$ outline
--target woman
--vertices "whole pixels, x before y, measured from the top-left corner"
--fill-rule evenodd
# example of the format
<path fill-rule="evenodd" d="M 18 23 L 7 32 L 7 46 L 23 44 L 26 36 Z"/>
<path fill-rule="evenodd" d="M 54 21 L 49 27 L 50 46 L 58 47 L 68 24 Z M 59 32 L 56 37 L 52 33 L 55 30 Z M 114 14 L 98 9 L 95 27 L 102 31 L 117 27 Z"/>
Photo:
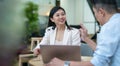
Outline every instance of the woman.
<path fill-rule="evenodd" d="M 39 45 L 42 44 L 58 45 L 80 45 L 81 44 L 80 41 L 80 35 L 79 37 L 80 33 L 79 30 L 74 28 L 72 28 L 69 26 L 68 25 L 66 19 L 66 15 L 65 10 L 61 7 L 56 6 L 52 8 L 49 15 L 49 19 L 48 28 L 47 27 L 45 35 L 42 40 L 39 44 L 38 44 L 34 50 L 34 54 L 36 55 L 40 54 L 40 49 Z"/>

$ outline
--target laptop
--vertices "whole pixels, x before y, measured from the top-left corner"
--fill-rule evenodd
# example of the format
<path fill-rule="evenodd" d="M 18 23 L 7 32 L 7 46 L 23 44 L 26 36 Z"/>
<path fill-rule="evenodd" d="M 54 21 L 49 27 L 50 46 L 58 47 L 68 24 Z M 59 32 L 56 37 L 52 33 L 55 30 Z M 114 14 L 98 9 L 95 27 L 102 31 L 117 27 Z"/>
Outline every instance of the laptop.
<path fill-rule="evenodd" d="M 56 57 L 62 60 L 73 61 L 81 61 L 80 47 L 81 46 L 74 46 L 70 45 L 72 46 L 68 45 L 40 45 L 40 49 L 42 57 L 43 63 L 45 63 L 45 64 L 49 62 L 50 62 L 50 60 L 54 58 L 55 57 Z"/>

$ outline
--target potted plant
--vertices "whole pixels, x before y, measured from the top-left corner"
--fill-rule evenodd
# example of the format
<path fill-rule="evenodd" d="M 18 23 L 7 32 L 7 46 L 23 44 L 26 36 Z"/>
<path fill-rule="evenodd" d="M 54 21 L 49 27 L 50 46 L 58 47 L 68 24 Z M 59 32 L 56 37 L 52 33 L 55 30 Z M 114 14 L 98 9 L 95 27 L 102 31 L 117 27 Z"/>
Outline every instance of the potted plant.
<path fill-rule="evenodd" d="M 41 35 L 39 35 L 40 33 L 39 21 L 38 16 L 39 18 L 38 11 L 38 5 L 33 2 L 29 1 L 31 2 L 27 2 L 25 10 L 25 14 L 26 20 L 25 22 L 26 26 L 26 33 L 25 31 L 26 35 L 25 38 L 27 42 L 28 42 L 31 37 L 37 37 Z"/>

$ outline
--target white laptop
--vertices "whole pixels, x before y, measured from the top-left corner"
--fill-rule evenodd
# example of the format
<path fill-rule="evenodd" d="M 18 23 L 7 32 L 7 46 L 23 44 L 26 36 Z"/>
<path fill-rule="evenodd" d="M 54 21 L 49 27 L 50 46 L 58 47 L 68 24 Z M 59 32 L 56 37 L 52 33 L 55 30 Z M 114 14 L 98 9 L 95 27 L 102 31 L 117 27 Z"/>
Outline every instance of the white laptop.
<path fill-rule="evenodd" d="M 73 61 L 81 61 L 80 47 L 81 46 L 77 46 L 63 45 L 40 45 L 40 49 L 42 57 L 44 63 L 48 63 L 49 61 L 55 57 L 56 57 L 62 60 Z"/>

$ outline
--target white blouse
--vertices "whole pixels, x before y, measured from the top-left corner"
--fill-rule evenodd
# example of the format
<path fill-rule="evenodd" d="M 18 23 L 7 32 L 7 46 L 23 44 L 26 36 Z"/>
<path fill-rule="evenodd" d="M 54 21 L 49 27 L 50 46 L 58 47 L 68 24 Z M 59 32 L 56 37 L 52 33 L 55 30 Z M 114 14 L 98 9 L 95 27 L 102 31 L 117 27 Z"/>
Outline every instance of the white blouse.
<path fill-rule="evenodd" d="M 63 43 L 63 41 L 61 41 L 55 40 L 55 43 L 53 44 L 58 45 L 62 45 Z"/>

